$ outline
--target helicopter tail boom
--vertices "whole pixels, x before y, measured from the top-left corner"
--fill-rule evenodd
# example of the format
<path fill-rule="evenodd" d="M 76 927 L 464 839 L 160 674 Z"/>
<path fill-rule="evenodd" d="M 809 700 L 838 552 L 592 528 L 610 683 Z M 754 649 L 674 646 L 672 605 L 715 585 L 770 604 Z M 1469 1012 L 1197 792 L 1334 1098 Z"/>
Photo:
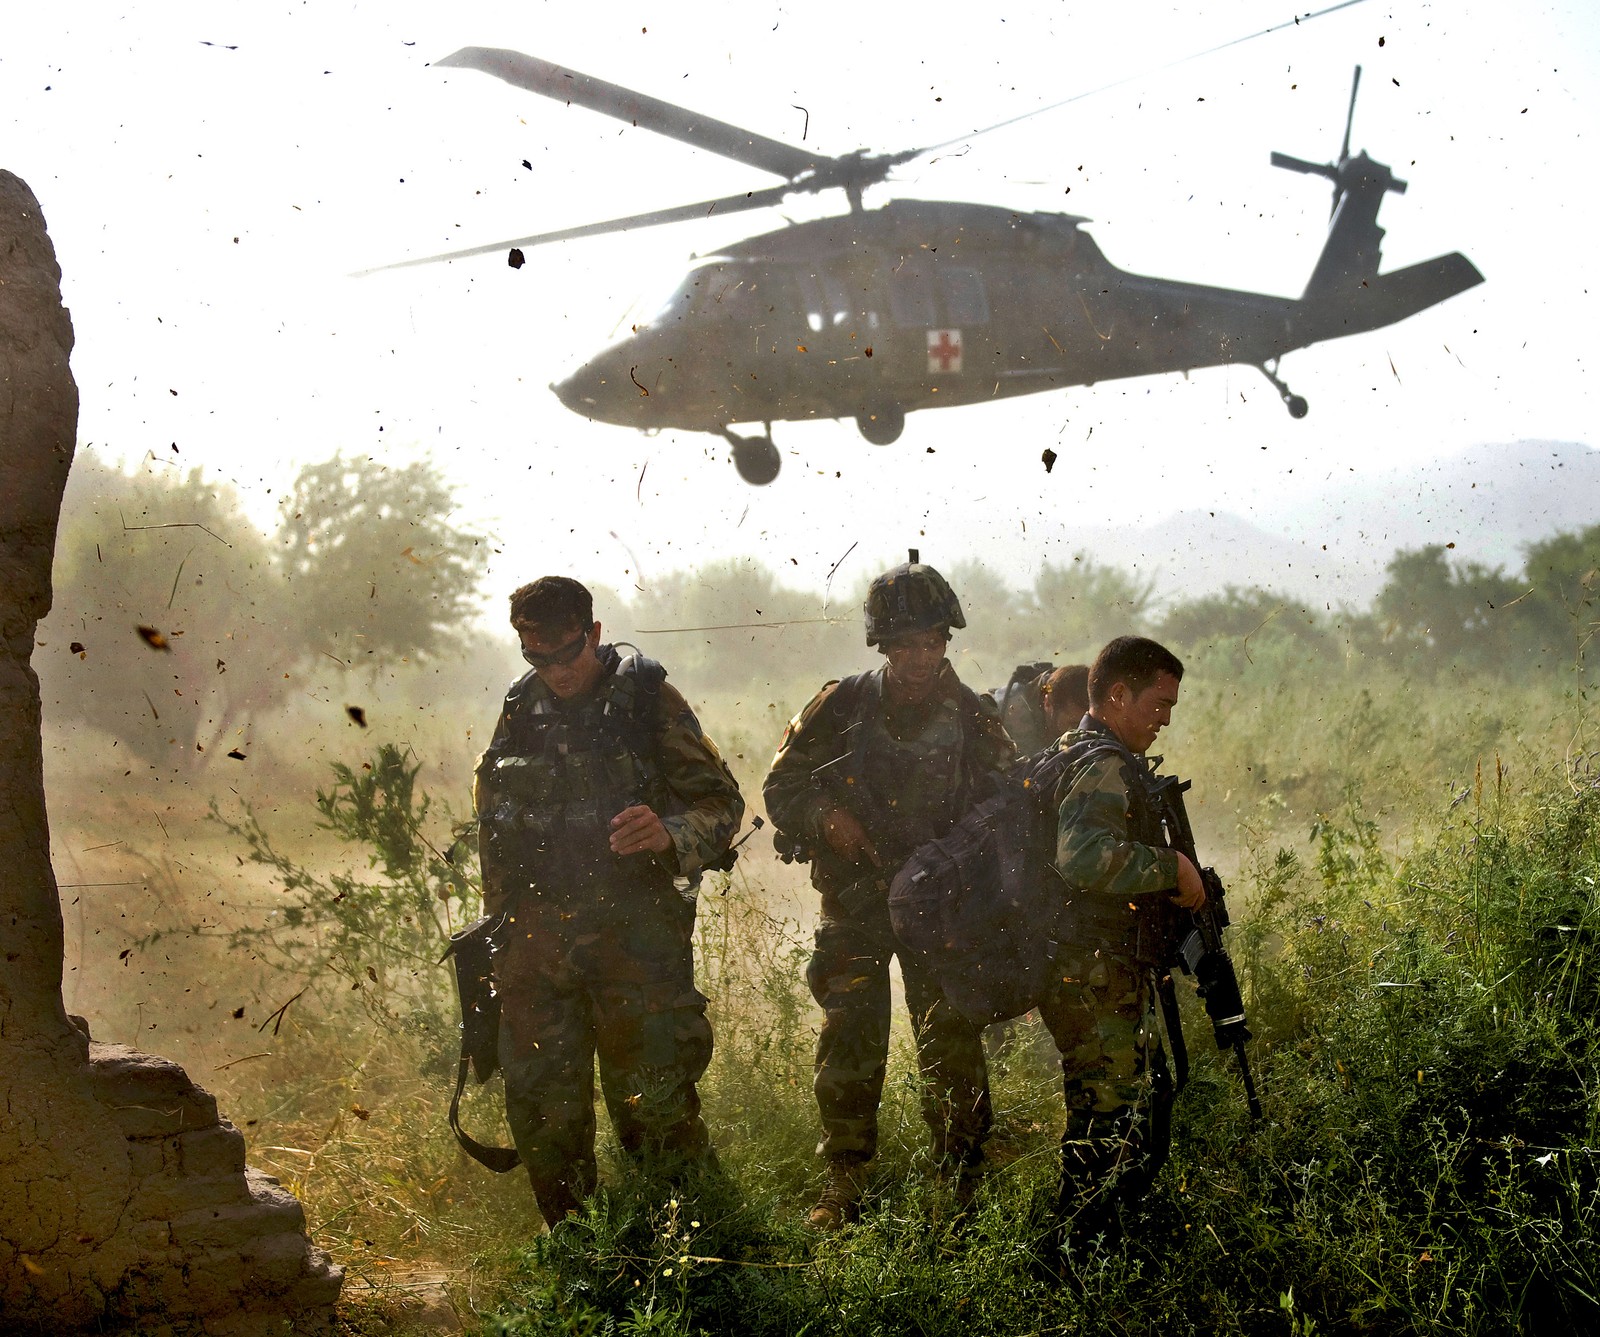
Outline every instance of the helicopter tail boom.
<path fill-rule="evenodd" d="M 1452 253 L 1381 275 L 1375 275 L 1335 297 L 1303 299 L 1293 324 L 1296 345 L 1367 332 L 1393 324 L 1482 283 L 1484 277 L 1470 261 L 1461 253 Z"/>

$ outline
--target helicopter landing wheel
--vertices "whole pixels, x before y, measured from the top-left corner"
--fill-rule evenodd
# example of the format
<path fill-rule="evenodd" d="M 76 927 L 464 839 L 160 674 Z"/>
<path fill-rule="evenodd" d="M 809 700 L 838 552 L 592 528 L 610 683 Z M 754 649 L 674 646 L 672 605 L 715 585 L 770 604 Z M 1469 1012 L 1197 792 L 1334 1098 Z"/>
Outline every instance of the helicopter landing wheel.
<path fill-rule="evenodd" d="M 770 436 L 770 426 L 766 435 L 758 437 L 740 437 L 724 427 L 722 433 L 732 446 L 734 466 L 742 480 L 754 486 L 764 486 L 771 483 L 778 476 L 781 466 L 781 458 L 778 448 Z"/>
<path fill-rule="evenodd" d="M 856 415 L 856 424 L 862 436 L 870 443 L 876 445 L 888 445 L 896 441 L 902 433 L 905 425 L 905 414 L 898 406 L 890 405 L 875 408 Z"/>
<path fill-rule="evenodd" d="M 1260 364 L 1258 368 L 1279 394 L 1291 417 L 1298 420 L 1306 417 L 1309 411 L 1309 405 L 1305 398 L 1293 393 L 1285 382 L 1276 374 L 1279 361 L 1275 359 L 1269 364 Z"/>

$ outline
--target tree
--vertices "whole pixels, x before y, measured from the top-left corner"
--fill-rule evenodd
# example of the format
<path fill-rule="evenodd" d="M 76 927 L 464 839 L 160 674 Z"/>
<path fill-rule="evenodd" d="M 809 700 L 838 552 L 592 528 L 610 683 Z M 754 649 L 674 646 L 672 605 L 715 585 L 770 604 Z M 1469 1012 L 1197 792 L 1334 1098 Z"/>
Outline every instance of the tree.
<path fill-rule="evenodd" d="M 1198 649 L 1209 643 L 1225 639 L 1270 641 L 1288 638 L 1315 647 L 1324 647 L 1329 637 L 1322 618 L 1296 600 L 1259 587 L 1241 588 L 1229 585 L 1220 593 L 1176 603 L 1161 617 L 1156 630 L 1160 638 L 1182 648 Z"/>
<path fill-rule="evenodd" d="M 313 671 L 379 671 L 396 659 L 426 658 L 453 644 L 453 628 L 469 615 L 482 547 L 480 538 L 451 524 L 453 495 L 430 465 L 395 468 L 338 458 L 303 468 L 284 507 L 280 531 L 271 539 L 252 525 L 233 486 L 205 478 L 199 468 L 180 475 L 156 459 L 126 474 L 86 453 L 68 493 L 58 566 L 59 606 L 46 631 L 46 685 L 62 714 L 107 732 L 147 763 L 198 764 L 234 746 L 253 717 L 282 705 Z"/>
<path fill-rule="evenodd" d="M 690 571 L 676 571 L 654 579 L 636 596 L 625 616 L 650 656 L 662 658 L 673 673 L 702 691 L 714 688 L 733 691 L 791 681 L 800 655 L 835 673 L 859 647 L 859 622 L 854 605 L 826 608 L 817 594 L 780 587 L 772 570 L 752 558 L 730 558 Z"/>
<path fill-rule="evenodd" d="M 1561 534 L 1527 546 L 1524 567 L 1530 592 L 1527 599 L 1530 620 L 1536 623 L 1541 642 L 1563 660 L 1584 657 L 1600 629 L 1600 523 L 1579 532 Z"/>
<path fill-rule="evenodd" d="M 1383 644 L 1417 658 L 1435 670 L 1451 666 L 1495 669 L 1528 653 L 1530 621 L 1526 607 L 1517 607 L 1527 586 L 1506 576 L 1499 568 L 1490 569 L 1477 563 L 1452 564 L 1443 545 L 1429 545 L 1419 549 L 1398 551 L 1386 567 L 1386 583 L 1373 603 Z"/>
<path fill-rule="evenodd" d="M 435 656 L 448 643 L 452 630 L 472 612 L 475 587 L 484 556 L 483 539 L 454 523 L 454 493 L 430 463 L 393 467 L 369 457 L 346 460 L 339 455 L 301 471 L 283 505 L 283 518 L 274 544 L 278 565 L 288 582 L 296 648 L 302 662 L 327 652 L 349 665 L 373 669 L 392 659 Z"/>
<path fill-rule="evenodd" d="M 1088 660 L 1106 642 L 1118 635 L 1140 633 L 1147 629 L 1155 588 L 1154 578 L 1140 578 L 1114 566 L 1102 565 L 1080 553 L 1067 565 L 1044 564 L 1035 582 L 1033 594 L 1036 645 L 1059 660 L 1066 655 Z"/>
<path fill-rule="evenodd" d="M 42 639 L 48 655 L 43 678 L 58 713 L 109 733 L 147 762 L 198 758 L 233 722 L 283 698 L 287 658 L 282 625 L 292 612 L 282 578 L 273 568 L 270 543 L 246 517 L 233 487 L 206 480 L 198 467 L 183 475 L 149 459 L 127 474 L 84 451 L 68 486 L 56 566 L 57 604 Z"/>

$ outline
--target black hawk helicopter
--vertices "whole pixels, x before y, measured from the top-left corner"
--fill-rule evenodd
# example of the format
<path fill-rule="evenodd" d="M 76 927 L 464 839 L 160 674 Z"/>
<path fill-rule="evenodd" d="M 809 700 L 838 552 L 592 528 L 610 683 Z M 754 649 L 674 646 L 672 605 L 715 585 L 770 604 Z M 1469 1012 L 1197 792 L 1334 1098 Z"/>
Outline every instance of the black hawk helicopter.
<path fill-rule="evenodd" d="M 773 481 L 781 462 L 770 428 L 773 421 L 852 417 L 868 442 L 888 445 L 901 435 L 908 412 L 1124 378 L 1236 363 L 1260 369 L 1296 419 L 1309 407 L 1277 374 L 1279 361 L 1289 351 L 1390 325 L 1483 282 L 1477 268 L 1456 252 L 1381 275 L 1379 208 L 1386 194 L 1408 188 L 1386 165 L 1349 148 L 1360 71 L 1357 67 L 1338 161 L 1315 163 L 1273 152 L 1271 165 L 1327 178 L 1334 186 L 1328 235 L 1302 295 L 1294 299 L 1134 274 L 1113 266 L 1074 214 L 1018 211 L 969 203 L 897 200 L 866 210 L 861 196 L 899 165 L 944 145 L 879 155 L 860 150 L 833 157 L 798 148 L 549 62 L 504 49 L 467 46 L 435 65 L 483 71 L 520 88 L 605 114 L 777 175 L 783 185 L 407 261 L 394 268 L 503 251 L 519 266 L 523 247 L 777 205 L 791 194 L 841 189 L 849 202 L 848 214 L 787 225 L 696 259 L 670 300 L 552 389 L 567 407 L 587 418 L 648 431 L 670 428 L 712 432 L 728 439 L 740 477 L 755 485 Z M 737 436 L 731 423 L 764 423 L 760 436 Z"/>

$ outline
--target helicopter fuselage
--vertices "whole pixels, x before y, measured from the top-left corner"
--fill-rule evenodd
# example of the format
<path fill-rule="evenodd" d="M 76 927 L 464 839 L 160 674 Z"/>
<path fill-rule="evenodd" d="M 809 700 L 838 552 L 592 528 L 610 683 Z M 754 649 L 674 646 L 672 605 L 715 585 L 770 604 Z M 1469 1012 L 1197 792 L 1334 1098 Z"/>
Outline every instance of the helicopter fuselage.
<path fill-rule="evenodd" d="M 807 222 L 746 239 L 696 263 L 664 307 L 553 388 L 568 408 L 595 420 L 643 429 L 723 430 L 732 423 L 855 417 L 870 438 L 873 421 L 888 422 L 883 439 L 893 439 L 905 413 L 1128 377 L 1237 363 L 1259 367 L 1311 342 L 1370 329 L 1407 315 L 1370 285 L 1367 313 L 1355 305 L 1278 297 L 1134 274 L 1112 266 L 1076 215 L 1028 213 L 968 203 L 896 201 L 877 209 Z"/>
<path fill-rule="evenodd" d="M 667 428 L 709 431 L 728 438 L 740 476 L 756 484 L 771 482 L 781 467 L 772 422 L 853 416 L 862 436 L 879 445 L 898 439 L 908 413 L 1115 379 L 1242 363 L 1261 370 L 1296 419 L 1309 409 L 1276 372 L 1280 358 L 1294 349 L 1392 324 L 1482 282 L 1477 269 L 1459 252 L 1380 274 L 1382 229 L 1376 220 L 1384 198 L 1408 188 L 1387 166 L 1349 148 L 1361 67 L 1356 67 L 1339 157 L 1320 164 L 1275 152 L 1272 165 L 1332 181 L 1335 200 L 1323 249 L 1298 299 L 1132 274 L 1110 264 L 1078 216 L 955 202 L 896 201 L 865 211 L 862 192 L 886 180 L 896 165 L 948 146 L 940 144 L 888 153 L 818 154 L 515 50 L 473 46 L 434 62 L 441 67 L 475 69 L 533 93 L 642 127 L 777 176 L 784 184 L 400 262 L 400 267 L 475 257 L 503 248 L 514 268 L 524 263 L 523 247 L 779 206 L 791 195 L 841 189 L 850 211 L 750 237 L 696 262 L 669 302 L 633 326 L 630 334 L 551 387 L 567 407 L 588 418 L 651 432 Z M 731 423 L 765 422 L 763 436 L 736 436 Z"/>

